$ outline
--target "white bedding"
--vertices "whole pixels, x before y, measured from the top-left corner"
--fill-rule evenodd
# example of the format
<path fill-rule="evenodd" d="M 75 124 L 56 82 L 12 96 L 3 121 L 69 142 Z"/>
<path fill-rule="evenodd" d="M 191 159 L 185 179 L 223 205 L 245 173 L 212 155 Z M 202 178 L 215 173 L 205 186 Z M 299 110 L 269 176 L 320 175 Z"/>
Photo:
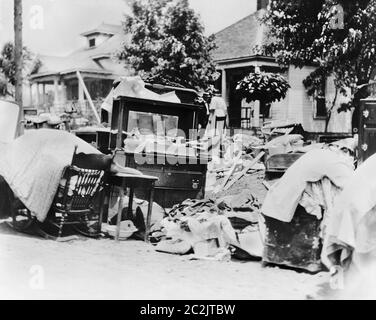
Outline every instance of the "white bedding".
<path fill-rule="evenodd" d="M 91 153 L 100 153 L 99 151 L 86 142 L 67 132 L 58 130 L 43 129 L 27 131 L 24 135 L 7 144 L 0 144 L 0 174 L 7 182 L 14 193 L 41 223 L 45 220 L 58 186 L 64 167 L 71 163 L 75 145 L 78 145 L 78 152 Z"/>

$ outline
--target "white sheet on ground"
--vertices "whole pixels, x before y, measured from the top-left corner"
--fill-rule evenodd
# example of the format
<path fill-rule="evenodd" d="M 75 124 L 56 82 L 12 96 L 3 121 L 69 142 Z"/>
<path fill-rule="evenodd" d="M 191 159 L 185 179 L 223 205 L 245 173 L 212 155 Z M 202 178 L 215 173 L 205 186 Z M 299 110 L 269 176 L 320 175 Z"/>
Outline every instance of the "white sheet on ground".
<path fill-rule="evenodd" d="M 369 158 L 361 165 L 357 169 L 345 185 L 343 190 L 335 202 L 330 220 L 328 224 L 322 255 L 322 260 L 329 268 L 332 260 L 331 258 L 335 253 L 340 256 L 341 264 L 345 267 L 353 258 L 376 251 L 376 154 Z"/>
<path fill-rule="evenodd" d="M 288 222 L 292 220 L 294 213 L 308 182 L 316 182 L 326 177 L 336 186 L 341 188 L 353 173 L 353 168 L 351 162 L 337 153 L 327 149 L 311 150 L 305 154 L 296 161 L 286 172 L 279 181 L 272 186 L 266 196 L 261 210 L 263 214 L 281 221 Z"/>
<path fill-rule="evenodd" d="M 71 163 L 75 145 L 78 145 L 78 152 L 89 153 L 100 153 L 99 151 L 86 142 L 67 132 L 58 130 L 43 129 L 27 131 L 24 135 L 20 137 L 8 144 L 0 145 L 0 175 L 3 176 L 15 194 L 34 215 L 42 222 L 46 217 L 57 189 L 64 167 Z"/>

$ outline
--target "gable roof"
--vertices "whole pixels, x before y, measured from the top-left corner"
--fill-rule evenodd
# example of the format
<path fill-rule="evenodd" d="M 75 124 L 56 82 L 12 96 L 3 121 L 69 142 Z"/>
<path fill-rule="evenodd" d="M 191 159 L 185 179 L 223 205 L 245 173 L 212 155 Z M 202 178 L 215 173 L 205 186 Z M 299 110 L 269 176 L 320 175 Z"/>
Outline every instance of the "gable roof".
<path fill-rule="evenodd" d="M 111 58 L 114 53 L 121 48 L 121 46 L 124 41 L 128 41 L 129 37 L 122 32 L 121 26 L 117 26 L 116 25 L 118 32 L 97 46 L 92 48 L 85 46 L 64 57 L 40 55 L 38 57 L 41 62 L 41 65 L 37 72 L 32 75 L 31 78 L 35 78 L 46 75 L 64 74 L 77 71 L 76 70 L 97 73 L 123 75 L 125 70 L 124 66 L 118 63 Z"/>
<path fill-rule="evenodd" d="M 257 45 L 261 45 L 267 42 L 267 29 L 259 20 L 265 12 L 265 9 L 261 9 L 222 30 L 215 34 L 215 41 L 217 45 L 217 49 L 213 52 L 214 60 L 217 61 L 250 57 L 255 55 L 251 50 Z"/>
<path fill-rule="evenodd" d="M 116 25 L 105 23 L 103 21 L 103 23 L 94 29 L 81 33 L 81 36 L 89 36 L 95 34 L 107 34 L 114 35 L 119 33 L 123 30 L 122 29 L 120 25 Z"/>

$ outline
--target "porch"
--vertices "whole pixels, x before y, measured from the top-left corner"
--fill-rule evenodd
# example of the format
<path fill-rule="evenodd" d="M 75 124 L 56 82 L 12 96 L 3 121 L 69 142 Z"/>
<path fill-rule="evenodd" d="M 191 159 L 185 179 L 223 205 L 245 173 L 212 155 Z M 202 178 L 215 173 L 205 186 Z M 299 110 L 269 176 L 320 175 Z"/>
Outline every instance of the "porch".
<path fill-rule="evenodd" d="M 30 108 L 37 109 L 38 113 L 50 113 L 58 115 L 62 113 L 71 113 L 76 112 L 86 118 L 90 118 L 93 112 L 91 108 L 90 99 L 98 113 L 102 102 L 111 90 L 113 82 L 117 77 L 113 74 L 101 73 L 71 71 L 63 74 L 39 74 L 31 76 L 29 80 L 29 92 Z"/>
<path fill-rule="evenodd" d="M 232 60 L 227 60 L 217 61 L 218 67 L 217 69 L 221 74 L 216 86 L 221 93 L 223 98 L 226 102 L 228 107 L 229 126 L 233 128 L 241 128 L 245 129 L 258 128 L 262 127 L 264 123 L 272 120 L 274 115 L 279 112 L 281 107 L 279 102 L 268 105 L 256 101 L 248 103 L 238 94 L 236 89 L 238 82 L 250 73 L 255 71 L 255 68 L 259 68 L 262 72 L 268 72 L 284 74 L 286 70 L 282 68 L 271 58 L 255 56 L 245 58 Z"/>

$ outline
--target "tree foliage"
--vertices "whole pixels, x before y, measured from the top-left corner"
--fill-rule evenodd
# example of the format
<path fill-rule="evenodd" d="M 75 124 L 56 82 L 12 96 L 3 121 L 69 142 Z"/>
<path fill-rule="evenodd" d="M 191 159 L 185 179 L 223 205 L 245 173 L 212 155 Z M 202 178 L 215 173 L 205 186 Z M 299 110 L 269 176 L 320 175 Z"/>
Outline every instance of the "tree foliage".
<path fill-rule="evenodd" d="M 305 79 L 304 84 L 309 94 L 313 95 L 321 85 L 323 80 L 331 74 L 334 78 L 334 82 L 337 89 L 346 95 L 346 89 L 351 88 L 352 102 L 348 107 L 354 107 L 358 105 L 359 99 L 367 95 L 365 85 L 369 82 L 376 65 L 376 0 L 279 0 L 270 2 L 270 7 L 262 21 L 268 26 L 271 38 L 275 40 L 264 46 L 262 53 L 275 56 L 278 62 L 285 65 L 292 65 L 299 67 L 306 65 L 314 65 L 318 68 Z M 339 12 L 335 6 L 339 4 L 344 8 L 344 25 L 342 29 L 333 28 L 333 21 L 337 16 Z"/>
<path fill-rule="evenodd" d="M 246 102 L 249 102 L 258 100 L 268 104 L 278 101 L 285 98 L 288 90 L 290 86 L 285 78 L 279 74 L 259 72 L 254 72 L 256 73 L 251 73 L 238 83 L 236 90 L 246 99 Z"/>
<path fill-rule="evenodd" d="M 124 24 L 125 33 L 130 35 L 130 39 L 123 44 L 122 50 L 118 53 L 118 57 L 141 74 L 144 80 L 193 88 L 205 88 L 216 80 L 218 76 L 211 54 L 215 47 L 214 36 L 206 37 L 204 33 L 204 28 L 198 15 L 189 7 L 188 0 L 128 0 L 133 15 L 127 15 Z"/>
<path fill-rule="evenodd" d="M 0 95 L 2 96 L 9 95 L 13 95 L 12 88 L 16 82 L 15 73 L 16 75 L 16 65 L 14 57 L 14 44 L 10 42 L 5 43 L 0 53 Z M 23 68 L 25 69 L 27 65 L 32 59 L 32 55 L 30 51 L 25 47 L 23 49 L 23 64 L 24 64 Z"/>

